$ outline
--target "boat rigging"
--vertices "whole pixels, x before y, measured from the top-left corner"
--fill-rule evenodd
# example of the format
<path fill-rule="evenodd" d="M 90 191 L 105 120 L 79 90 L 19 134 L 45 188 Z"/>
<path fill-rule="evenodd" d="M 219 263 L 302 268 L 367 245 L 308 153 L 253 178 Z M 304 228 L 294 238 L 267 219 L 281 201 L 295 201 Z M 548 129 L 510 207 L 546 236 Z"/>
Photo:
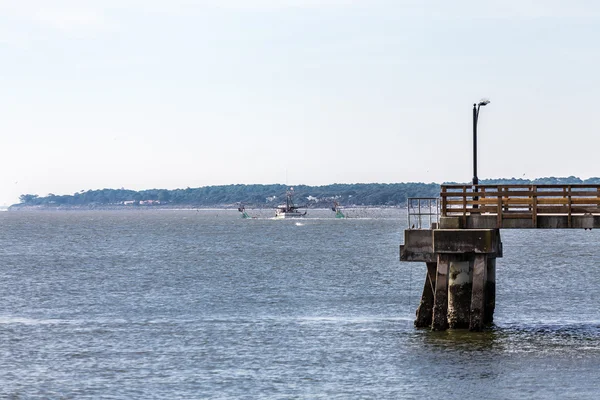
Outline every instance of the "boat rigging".
<path fill-rule="evenodd" d="M 275 218 L 279 219 L 288 218 L 294 218 L 303 217 L 307 214 L 307 210 L 303 212 L 298 209 L 302 208 L 306 208 L 308 206 L 296 206 L 293 201 L 294 191 L 293 186 L 290 189 L 286 191 L 286 203 L 278 206 L 275 211 Z"/>

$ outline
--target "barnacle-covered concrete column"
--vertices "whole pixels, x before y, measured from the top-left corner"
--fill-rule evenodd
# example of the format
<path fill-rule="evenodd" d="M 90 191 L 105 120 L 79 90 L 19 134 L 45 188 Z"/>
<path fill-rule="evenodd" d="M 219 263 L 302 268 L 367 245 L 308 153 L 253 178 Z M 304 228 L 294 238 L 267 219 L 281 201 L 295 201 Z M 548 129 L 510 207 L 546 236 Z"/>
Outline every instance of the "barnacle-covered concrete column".
<path fill-rule="evenodd" d="M 492 322 L 495 303 L 495 259 L 502 256 L 502 247 L 499 229 L 432 229 L 428 230 L 405 230 L 405 244 L 400 247 L 400 258 L 404 261 L 419 261 L 427 263 L 427 272 L 421 301 L 417 310 L 415 323 L 415 327 L 430 327 L 434 330 L 456 329 L 467 328 L 473 331 L 482 330 L 485 325 Z"/>

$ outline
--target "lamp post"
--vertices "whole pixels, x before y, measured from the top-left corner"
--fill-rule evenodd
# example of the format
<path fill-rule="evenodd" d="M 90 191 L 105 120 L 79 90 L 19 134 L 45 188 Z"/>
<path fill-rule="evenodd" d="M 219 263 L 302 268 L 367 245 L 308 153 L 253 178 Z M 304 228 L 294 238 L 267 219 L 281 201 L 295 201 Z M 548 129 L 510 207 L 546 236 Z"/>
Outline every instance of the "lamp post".
<path fill-rule="evenodd" d="M 478 201 L 478 197 L 474 194 L 478 191 L 476 186 L 479 182 L 477 174 L 477 126 L 479 110 L 481 106 L 485 106 L 491 102 L 485 98 L 478 103 L 473 104 L 473 183 L 474 187 L 473 188 L 474 196 L 473 194 L 473 201 Z M 478 204 L 473 204 L 474 209 L 478 208 Z"/>
<path fill-rule="evenodd" d="M 484 106 L 490 103 L 490 101 L 486 99 L 482 100 L 478 103 L 473 104 L 473 185 L 478 185 L 477 168 L 477 126 L 479 110 L 481 106 Z"/>

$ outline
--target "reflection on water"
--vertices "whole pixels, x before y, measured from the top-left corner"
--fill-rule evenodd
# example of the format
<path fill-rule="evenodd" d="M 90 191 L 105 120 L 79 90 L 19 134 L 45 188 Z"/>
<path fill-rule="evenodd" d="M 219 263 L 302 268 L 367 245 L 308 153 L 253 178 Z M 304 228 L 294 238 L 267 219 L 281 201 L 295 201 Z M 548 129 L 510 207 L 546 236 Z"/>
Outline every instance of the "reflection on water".
<path fill-rule="evenodd" d="M 565 351 L 596 351 L 600 356 L 600 325 L 595 324 L 551 325 L 539 325 L 529 326 L 522 324 L 512 326 L 508 325 L 503 327 L 494 326 L 483 332 L 474 333 L 467 330 L 450 330 L 442 332 L 434 332 L 427 329 L 420 329 L 423 345 L 431 346 L 431 348 L 444 349 L 448 351 L 485 351 L 513 353 Z"/>
<path fill-rule="evenodd" d="M 489 351 L 503 351 L 503 347 L 502 332 L 497 329 L 492 329 L 481 332 L 470 332 L 467 330 L 450 330 L 441 332 L 431 331 L 426 329 L 422 329 L 423 333 L 421 337 L 423 340 L 423 345 L 436 349 L 441 349 L 453 351 L 471 351 L 475 352 L 484 350 Z"/>

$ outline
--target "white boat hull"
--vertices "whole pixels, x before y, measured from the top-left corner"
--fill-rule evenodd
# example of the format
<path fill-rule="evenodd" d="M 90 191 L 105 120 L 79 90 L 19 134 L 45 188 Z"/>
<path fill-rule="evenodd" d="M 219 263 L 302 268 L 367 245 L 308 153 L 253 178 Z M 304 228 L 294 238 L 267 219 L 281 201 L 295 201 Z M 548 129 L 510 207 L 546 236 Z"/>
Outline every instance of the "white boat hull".
<path fill-rule="evenodd" d="M 277 211 L 275 217 L 277 219 L 297 218 L 301 218 L 305 216 L 307 212 L 302 213 L 298 212 L 291 212 Z"/>

